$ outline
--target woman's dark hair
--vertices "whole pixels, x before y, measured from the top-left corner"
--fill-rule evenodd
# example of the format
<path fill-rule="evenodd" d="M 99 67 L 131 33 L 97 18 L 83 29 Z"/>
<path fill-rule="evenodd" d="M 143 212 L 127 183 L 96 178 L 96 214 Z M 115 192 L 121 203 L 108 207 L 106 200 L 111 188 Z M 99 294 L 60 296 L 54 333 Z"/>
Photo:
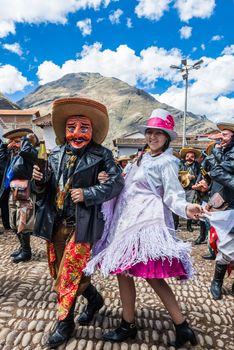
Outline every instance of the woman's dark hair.
<path fill-rule="evenodd" d="M 165 132 L 162 130 L 161 130 L 166 137 L 166 139 L 165 143 L 162 148 L 162 152 L 165 152 L 169 147 L 171 139 L 169 135 Z M 137 161 L 137 166 L 139 166 L 141 162 L 142 158 L 145 153 L 145 151 L 148 147 L 148 144 L 145 144 L 145 145 L 142 149 L 140 156 Z M 145 133 L 146 133 L 148 129 L 146 129 Z"/>

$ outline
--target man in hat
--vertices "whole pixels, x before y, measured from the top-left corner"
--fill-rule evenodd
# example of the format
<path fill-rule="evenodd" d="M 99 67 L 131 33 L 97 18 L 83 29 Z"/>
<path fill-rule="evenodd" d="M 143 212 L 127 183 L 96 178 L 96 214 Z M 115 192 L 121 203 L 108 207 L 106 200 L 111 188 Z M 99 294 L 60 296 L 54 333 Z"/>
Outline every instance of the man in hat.
<path fill-rule="evenodd" d="M 124 181 L 120 170 L 115 164 L 111 151 L 101 146 L 107 134 L 109 125 L 106 107 L 100 103 L 90 99 L 80 98 L 68 98 L 56 100 L 53 105 L 52 114 L 52 123 L 59 145 L 50 153 L 48 171 L 45 175 L 40 172 L 38 167 L 34 165 L 33 178 L 35 182 L 35 189 L 40 196 L 39 199 L 34 234 L 44 238 L 48 241 L 48 254 L 50 270 L 55 282 L 58 299 L 58 322 L 55 329 L 48 339 L 48 344 L 51 348 L 55 348 L 69 339 L 75 327 L 74 316 L 76 297 L 81 294 L 88 300 L 87 308 L 79 317 L 80 324 L 87 324 L 92 320 L 94 315 L 103 305 L 103 299 L 96 289 L 90 282 L 90 278 L 83 275 L 83 271 L 90 257 L 92 244 L 101 238 L 104 226 L 103 214 L 101 210 L 101 204 L 119 194 L 123 187 Z M 104 183 L 98 182 L 98 174 L 104 170 L 108 175 L 108 180 Z"/>
<path fill-rule="evenodd" d="M 199 168 L 198 160 L 201 154 L 202 153 L 198 150 L 193 148 L 182 148 L 180 151 L 181 160 L 179 164 L 179 175 L 181 171 L 186 173 L 185 181 L 181 182 L 184 189 L 186 193 L 186 200 L 191 203 L 194 201 L 195 197 L 195 190 L 192 189 L 192 187 L 196 182 L 196 180 L 199 174 L 200 169 Z M 187 221 L 187 229 L 190 233 L 191 232 L 193 231 L 192 226 L 192 220 L 190 219 L 188 220 Z"/>
<path fill-rule="evenodd" d="M 213 154 L 215 159 L 215 163 L 211 168 L 209 174 L 212 180 L 221 186 L 217 192 L 222 196 L 224 201 L 228 206 L 228 210 L 234 209 L 234 123 L 222 123 L 218 123 L 217 126 L 221 132 L 221 143 L 213 149 Z M 233 267 L 234 263 L 234 226 L 227 235 L 221 235 L 217 232 L 218 237 L 217 246 L 218 253 L 216 257 L 216 263 L 214 275 L 211 285 L 211 293 L 214 300 L 221 299 L 222 295 L 222 290 L 223 280 L 228 267 Z M 234 292 L 234 283 L 232 289 Z"/>
<path fill-rule="evenodd" d="M 4 138 L 8 139 L 8 143 L 2 143 L 0 147 L 0 161 L 5 163 L 5 170 L 0 191 L 0 199 L 5 198 L 6 194 L 9 194 L 9 216 L 11 229 L 15 232 L 20 244 L 20 248 L 11 254 L 14 263 L 24 262 L 31 259 L 30 235 L 32 231 L 34 223 L 34 205 L 33 196 L 30 192 L 30 183 L 33 165 L 37 157 L 37 152 L 34 146 L 38 143 L 38 139 L 31 129 L 25 128 L 19 128 L 8 132 L 3 135 Z M 27 193 L 29 195 L 22 200 L 15 195 L 19 188 L 14 188 L 13 182 L 18 179 L 21 183 L 21 187 L 23 182 L 28 185 Z"/>
<path fill-rule="evenodd" d="M 123 172 L 124 170 L 131 158 L 126 155 L 121 155 L 120 157 L 116 159 L 116 161 L 120 167 Z"/>

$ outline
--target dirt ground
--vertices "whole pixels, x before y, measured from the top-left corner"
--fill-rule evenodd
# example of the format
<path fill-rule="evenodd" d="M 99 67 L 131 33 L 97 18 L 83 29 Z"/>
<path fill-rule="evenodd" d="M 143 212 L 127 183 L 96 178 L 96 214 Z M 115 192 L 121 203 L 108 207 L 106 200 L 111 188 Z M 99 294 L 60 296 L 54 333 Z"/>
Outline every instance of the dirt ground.
<path fill-rule="evenodd" d="M 52 280 L 48 272 L 44 241 L 32 237 L 33 258 L 30 262 L 15 264 L 11 263 L 10 253 L 17 248 L 17 238 L 11 233 L 3 233 L 0 238 L 0 350 L 33 350 L 46 349 L 45 344 L 51 330 L 56 322 L 56 295 L 51 290 Z M 105 279 L 97 272 L 93 277 L 93 282 L 102 294 L 105 300 L 105 304 L 89 326 L 81 326 L 77 323 L 75 332 L 67 344 L 62 345 L 58 349 L 99 350 L 157 350 L 174 349 L 167 346 L 168 340 L 174 340 L 174 331 L 172 321 L 160 301 L 149 286 L 141 279 L 136 280 L 137 290 L 136 318 L 138 333 L 136 340 L 118 344 L 112 344 L 108 342 L 103 342 L 101 338 L 103 331 L 115 327 L 120 321 L 122 311 L 116 278 L 112 277 Z M 214 261 L 205 261 L 200 257 L 207 252 L 206 244 L 193 247 L 194 266 L 196 271 L 194 279 L 183 283 L 175 279 L 170 279 L 169 283 L 174 291 L 184 313 L 191 324 L 197 335 L 199 345 L 192 349 L 217 349 L 234 350 L 234 297 L 231 293 L 231 287 L 234 277 L 234 273 L 224 281 L 224 295 L 222 300 L 214 301 L 211 297 L 209 291 L 210 282 L 213 275 Z M 195 231 L 189 234 L 182 229 L 179 234 L 182 239 L 192 241 L 197 237 L 199 228 L 195 226 Z M 77 315 L 85 308 L 85 300 L 79 296 L 76 308 Z M 184 349 L 191 349 L 189 345 Z"/>

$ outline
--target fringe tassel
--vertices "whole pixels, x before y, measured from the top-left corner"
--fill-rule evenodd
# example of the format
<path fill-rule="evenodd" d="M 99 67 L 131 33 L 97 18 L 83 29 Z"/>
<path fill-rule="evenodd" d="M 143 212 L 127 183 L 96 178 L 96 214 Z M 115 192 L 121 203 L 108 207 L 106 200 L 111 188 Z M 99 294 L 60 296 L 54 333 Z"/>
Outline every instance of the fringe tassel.
<path fill-rule="evenodd" d="M 190 257 L 191 249 L 191 245 L 175 238 L 173 235 L 174 231 L 170 230 L 166 227 L 159 227 L 158 223 L 154 222 L 146 227 L 144 226 L 136 230 L 136 225 L 126 231 L 124 237 L 120 233 L 119 237 L 114 239 L 109 246 L 91 259 L 83 272 L 88 275 L 92 274 L 99 267 L 104 276 L 108 276 L 112 272 L 114 272 L 118 269 L 125 270 L 140 262 L 148 263 L 148 260 L 167 259 L 171 262 L 173 258 L 179 259 L 182 263 L 188 276 L 191 277 L 193 271 Z"/>

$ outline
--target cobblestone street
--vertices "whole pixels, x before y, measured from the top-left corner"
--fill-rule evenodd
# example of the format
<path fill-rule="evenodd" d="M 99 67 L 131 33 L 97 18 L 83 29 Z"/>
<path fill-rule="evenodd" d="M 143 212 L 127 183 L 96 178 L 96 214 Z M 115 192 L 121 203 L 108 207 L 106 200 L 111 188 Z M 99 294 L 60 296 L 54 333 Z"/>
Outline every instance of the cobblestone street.
<path fill-rule="evenodd" d="M 44 241 L 32 237 L 33 257 L 30 262 L 15 264 L 11 263 L 10 253 L 17 248 L 17 241 L 13 234 L 3 233 L 0 237 L 0 254 L 1 258 L 0 279 L 0 350 L 35 350 L 44 349 L 47 338 L 56 321 L 56 295 L 51 291 L 52 281 L 48 273 Z M 105 305 L 95 317 L 91 325 L 82 327 L 77 323 L 75 332 L 69 342 L 58 349 L 71 350 L 75 349 L 82 350 L 119 350 L 157 350 L 174 349 L 167 346 L 168 340 L 174 340 L 174 333 L 172 321 L 159 300 L 152 292 L 151 288 L 142 280 L 137 280 L 137 303 L 136 320 L 139 331 L 136 340 L 127 343 L 113 344 L 101 340 L 102 331 L 116 326 L 121 318 L 122 312 L 116 278 L 112 277 L 106 280 L 97 273 L 93 277 L 94 283 L 101 292 L 105 299 Z M 224 281 L 224 298 L 219 301 L 212 300 L 208 290 L 213 273 L 214 261 L 204 261 L 200 256 L 206 252 L 206 245 L 202 245 L 193 247 L 193 252 L 196 275 L 192 281 L 181 283 L 175 279 L 170 280 L 170 284 L 180 303 L 184 314 L 186 315 L 197 335 L 199 345 L 192 349 L 215 349 L 234 350 L 234 297 L 231 293 L 231 285 L 233 281 L 233 275 Z M 85 306 L 84 300 L 81 296 L 77 303 L 76 310 L 77 316 Z M 198 231 L 191 234 L 181 233 L 182 238 L 192 240 L 197 237 Z"/>

